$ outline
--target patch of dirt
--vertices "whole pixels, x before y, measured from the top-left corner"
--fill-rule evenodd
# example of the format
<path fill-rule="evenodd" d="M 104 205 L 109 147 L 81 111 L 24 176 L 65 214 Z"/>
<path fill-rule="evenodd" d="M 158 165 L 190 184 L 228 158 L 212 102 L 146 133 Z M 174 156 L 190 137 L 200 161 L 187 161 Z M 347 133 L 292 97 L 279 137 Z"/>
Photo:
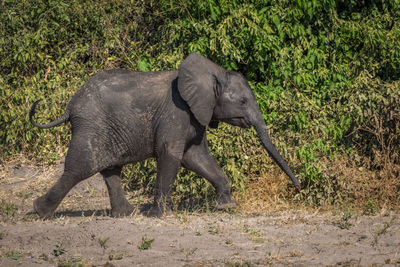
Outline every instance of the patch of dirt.
<path fill-rule="evenodd" d="M 128 196 L 137 209 L 132 216 L 118 219 L 107 216 L 109 205 L 108 194 L 101 176 L 97 175 L 81 183 L 72 190 L 57 210 L 56 218 L 45 221 L 41 220 L 33 213 L 32 204 L 33 200 L 44 193 L 55 181 L 62 174 L 62 164 L 44 169 L 33 166 L 4 166 L 0 179 L 0 266 L 80 266 L 161 266 L 338 266 L 400 266 L 400 214 L 385 212 L 372 216 L 359 215 L 355 212 L 340 213 L 300 212 L 278 212 L 253 215 L 238 213 L 217 212 L 196 214 L 196 213 L 175 212 L 161 219 L 148 218 L 140 214 L 139 210 L 148 200 L 140 199 L 132 194 Z"/>

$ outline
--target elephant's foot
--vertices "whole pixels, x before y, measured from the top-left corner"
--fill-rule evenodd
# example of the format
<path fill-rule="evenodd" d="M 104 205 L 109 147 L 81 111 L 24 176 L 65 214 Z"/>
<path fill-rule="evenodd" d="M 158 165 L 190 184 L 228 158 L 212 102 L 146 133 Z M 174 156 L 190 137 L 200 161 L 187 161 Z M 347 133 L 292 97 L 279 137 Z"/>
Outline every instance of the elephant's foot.
<path fill-rule="evenodd" d="M 217 198 L 217 202 L 215 208 L 219 210 L 229 209 L 236 208 L 237 206 L 235 202 L 231 199 L 230 194 L 224 194 L 226 195 L 221 195 Z"/>
<path fill-rule="evenodd" d="M 163 216 L 163 211 L 158 207 L 152 206 L 145 214 L 146 216 L 151 217 L 155 217 L 159 218 Z"/>
<path fill-rule="evenodd" d="M 232 202 L 226 203 L 217 203 L 215 207 L 215 208 L 219 210 L 232 209 L 237 207 L 236 203 L 233 200 Z"/>
<path fill-rule="evenodd" d="M 168 207 L 162 208 L 157 205 L 153 205 L 149 210 L 145 212 L 145 215 L 149 217 L 155 217 L 159 218 L 163 216 L 163 215 L 167 215 L 171 212 L 171 208 L 167 206 Z"/>
<path fill-rule="evenodd" d="M 36 199 L 33 203 L 33 205 L 34 209 L 39 216 L 43 219 L 48 219 L 52 217 L 56 208 L 57 208 L 57 205 L 52 205 L 47 202 L 49 201 L 46 201 L 46 195 L 45 195 Z"/>
<path fill-rule="evenodd" d="M 128 203 L 124 204 L 124 205 L 112 208 L 111 212 L 111 216 L 114 217 L 119 217 L 130 216 L 134 211 L 134 207 Z"/>

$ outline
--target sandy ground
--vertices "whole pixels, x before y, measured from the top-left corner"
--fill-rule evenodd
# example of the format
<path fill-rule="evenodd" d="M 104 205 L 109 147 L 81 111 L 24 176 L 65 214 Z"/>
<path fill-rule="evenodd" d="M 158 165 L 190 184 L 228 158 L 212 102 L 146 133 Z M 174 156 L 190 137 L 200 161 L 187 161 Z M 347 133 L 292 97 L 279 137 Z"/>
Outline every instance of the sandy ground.
<path fill-rule="evenodd" d="M 137 196 L 129 196 L 138 211 L 131 216 L 123 218 L 112 218 L 108 216 L 109 203 L 105 185 L 101 177 L 97 175 L 81 183 L 73 189 L 57 210 L 56 218 L 45 221 L 39 219 L 32 211 L 32 201 L 45 192 L 60 175 L 62 170 L 62 165 L 45 169 L 28 166 L 11 166 L 3 167 L 0 178 L 0 266 L 268 266 L 400 266 L 400 215 L 388 211 L 372 216 L 359 215 L 355 212 L 343 213 L 293 212 L 250 215 L 246 214 L 221 212 L 209 213 L 198 213 L 175 212 L 161 219 L 148 218 L 140 214 L 140 210 L 146 201 Z"/>

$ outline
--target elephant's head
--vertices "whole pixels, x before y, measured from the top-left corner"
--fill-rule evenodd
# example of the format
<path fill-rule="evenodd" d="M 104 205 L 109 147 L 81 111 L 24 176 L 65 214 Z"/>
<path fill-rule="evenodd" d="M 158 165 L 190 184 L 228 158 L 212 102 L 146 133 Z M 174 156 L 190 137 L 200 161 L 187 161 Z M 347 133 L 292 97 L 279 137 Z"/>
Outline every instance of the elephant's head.
<path fill-rule="evenodd" d="M 183 99 L 186 101 L 195 117 L 201 125 L 206 126 L 217 121 L 222 121 L 240 127 L 246 128 L 254 126 L 265 148 L 269 154 L 292 181 L 296 187 L 300 186 L 300 182 L 295 176 L 285 161 L 278 152 L 272 143 L 268 134 L 266 125 L 261 112 L 258 107 L 256 99 L 246 79 L 240 74 L 236 72 L 226 70 L 204 57 L 195 53 L 191 53 L 182 63 L 179 67 L 178 78 L 178 89 Z"/>

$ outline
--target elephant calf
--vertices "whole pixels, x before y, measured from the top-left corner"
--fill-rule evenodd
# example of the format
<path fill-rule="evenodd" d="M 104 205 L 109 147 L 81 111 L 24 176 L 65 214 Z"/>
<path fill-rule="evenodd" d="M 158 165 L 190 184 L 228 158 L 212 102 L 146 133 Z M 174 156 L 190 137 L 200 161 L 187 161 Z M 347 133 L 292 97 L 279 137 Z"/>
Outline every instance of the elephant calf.
<path fill-rule="evenodd" d="M 178 171 L 181 166 L 193 171 L 207 179 L 215 188 L 217 193 L 217 208 L 235 207 L 235 203 L 231 199 L 229 181 L 210 153 L 206 138 L 206 126 L 216 126 L 219 121 L 245 128 L 254 126 L 267 152 L 290 178 L 295 186 L 300 186 L 299 182 L 270 140 L 264 120 L 254 96 L 247 82 L 241 74 L 226 70 L 200 55 L 192 53 L 182 63 L 177 71 L 145 72 L 138 72 L 120 69 L 103 71 L 94 75 L 86 84 L 82 86 L 72 98 L 61 118 L 50 123 L 42 125 L 33 120 L 37 101 L 33 105 L 29 114 L 32 124 L 40 128 L 48 128 L 70 121 L 72 125 L 72 136 L 65 162 L 65 170 L 61 177 L 47 193 L 34 201 L 34 208 L 41 218 L 51 217 L 59 204 L 74 185 L 98 172 L 103 175 L 109 192 L 112 216 L 122 216 L 132 213 L 133 209 L 123 194 L 120 178 L 121 169 L 124 164 L 137 162 L 152 157 L 157 158 L 157 174 L 154 203 L 149 212 L 151 216 L 160 216 L 164 213 L 171 194 L 171 189 Z"/>

